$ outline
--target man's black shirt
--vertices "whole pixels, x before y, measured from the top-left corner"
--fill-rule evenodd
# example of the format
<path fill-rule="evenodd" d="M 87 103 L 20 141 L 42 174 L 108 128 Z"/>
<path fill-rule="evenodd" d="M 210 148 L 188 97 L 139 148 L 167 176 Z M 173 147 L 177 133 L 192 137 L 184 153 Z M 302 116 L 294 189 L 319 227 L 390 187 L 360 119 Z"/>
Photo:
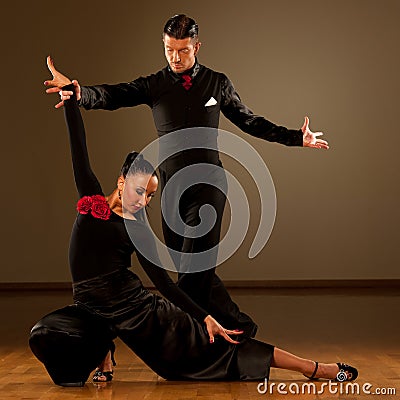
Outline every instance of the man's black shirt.
<path fill-rule="evenodd" d="M 284 127 L 275 125 L 261 116 L 255 115 L 247 106 L 243 104 L 231 81 L 222 73 L 214 71 L 197 63 L 189 72 L 192 77 L 192 85 L 188 91 L 182 85 L 181 75 L 172 72 L 168 66 L 154 74 L 126 83 L 110 85 L 83 86 L 82 89 L 80 105 L 87 109 L 100 109 L 113 110 L 123 107 L 130 107 L 142 104 L 146 104 L 151 108 L 156 128 L 159 136 L 181 129 L 195 127 L 205 127 L 218 128 L 220 112 L 243 131 L 251 135 L 268 141 L 275 142 L 290 146 L 302 146 L 302 130 L 291 130 Z"/>

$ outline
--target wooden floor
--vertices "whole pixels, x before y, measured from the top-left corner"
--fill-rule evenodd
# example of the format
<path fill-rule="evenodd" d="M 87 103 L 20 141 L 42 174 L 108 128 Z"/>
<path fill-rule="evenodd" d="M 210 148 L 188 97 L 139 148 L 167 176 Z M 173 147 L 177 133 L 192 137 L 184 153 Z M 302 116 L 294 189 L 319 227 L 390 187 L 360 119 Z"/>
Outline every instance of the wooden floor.
<path fill-rule="evenodd" d="M 123 343 L 117 340 L 117 364 L 113 383 L 98 386 L 88 382 L 84 388 L 62 388 L 54 385 L 41 363 L 34 358 L 27 344 L 30 327 L 47 312 L 72 302 L 68 292 L 4 292 L 0 294 L 0 310 L 4 320 L 0 327 L 0 400 L 15 399 L 65 400 L 80 399 L 135 400 L 146 399 L 169 400 L 186 399 L 217 400 L 240 399 L 281 399 L 286 398 L 317 399 L 363 399 L 367 398 L 400 399 L 400 293 L 394 290 L 350 289 L 313 289 L 301 290 L 257 289 L 249 290 L 241 289 L 230 291 L 236 301 L 259 322 L 258 339 L 267 341 L 301 356 L 325 362 L 345 361 L 358 367 L 360 375 L 358 381 L 360 394 L 352 394 L 356 388 L 347 388 L 351 391 L 347 395 L 343 386 L 343 394 L 338 393 L 340 387 L 323 387 L 321 382 L 316 382 L 316 390 L 325 392 L 315 395 L 311 386 L 311 394 L 301 394 L 301 385 L 307 382 L 303 376 L 297 373 L 273 369 L 270 378 L 270 385 L 266 394 L 259 393 L 257 389 L 259 382 L 208 383 L 184 382 L 168 382 L 159 378 L 140 361 Z M 381 395 L 370 395 L 362 392 L 365 384 L 370 384 L 370 393 L 381 390 Z M 278 384 L 285 385 L 279 390 L 287 390 L 287 395 L 278 392 Z M 292 394 L 299 387 L 300 394 Z M 387 394 L 395 389 L 396 393 Z"/>

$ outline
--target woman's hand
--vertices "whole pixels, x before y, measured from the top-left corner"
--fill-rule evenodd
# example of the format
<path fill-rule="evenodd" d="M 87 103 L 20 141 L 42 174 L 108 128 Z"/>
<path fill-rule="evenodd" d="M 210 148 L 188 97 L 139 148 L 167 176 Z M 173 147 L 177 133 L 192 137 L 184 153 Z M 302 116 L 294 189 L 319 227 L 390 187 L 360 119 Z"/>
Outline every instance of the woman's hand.
<path fill-rule="evenodd" d="M 234 340 L 227 335 L 236 335 L 244 333 L 242 332 L 244 331 L 234 330 L 229 330 L 225 329 L 210 315 L 208 315 L 204 320 L 210 339 L 210 343 L 214 343 L 214 335 L 219 335 L 221 336 L 227 341 L 234 344 L 238 344 L 239 342 Z"/>
<path fill-rule="evenodd" d="M 61 90 L 63 87 L 72 83 L 74 85 L 76 94 L 77 100 L 80 100 L 81 94 L 80 86 L 77 80 L 71 81 L 69 78 L 62 74 L 55 68 L 54 63 L 50 56 L 47 57 L 47 65 L 53 77 L 53 80 L 46 80 L 44 83 L 45 86 L 53 86 L 45 91 L 48 93 L 60 93 L 61 101 L 55 105 L 55 108 L 61 108 L 64 104 L 64 100 L 68 99 L 73 95 L 72 91 Z"/>

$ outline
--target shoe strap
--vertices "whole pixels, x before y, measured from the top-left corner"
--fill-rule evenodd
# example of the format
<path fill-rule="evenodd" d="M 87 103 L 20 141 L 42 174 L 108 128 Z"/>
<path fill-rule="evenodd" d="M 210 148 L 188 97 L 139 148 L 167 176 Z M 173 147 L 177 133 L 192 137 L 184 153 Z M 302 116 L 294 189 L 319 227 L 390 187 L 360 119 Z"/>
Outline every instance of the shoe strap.
<path fill-rule="evenodd" d="M 318 366 L 319 364 L 316 360 L 315 363 L 315 368 L 312 374 L 309 378 L 309 379 L 313 379 L 315 376 L 318 370 Z"/>

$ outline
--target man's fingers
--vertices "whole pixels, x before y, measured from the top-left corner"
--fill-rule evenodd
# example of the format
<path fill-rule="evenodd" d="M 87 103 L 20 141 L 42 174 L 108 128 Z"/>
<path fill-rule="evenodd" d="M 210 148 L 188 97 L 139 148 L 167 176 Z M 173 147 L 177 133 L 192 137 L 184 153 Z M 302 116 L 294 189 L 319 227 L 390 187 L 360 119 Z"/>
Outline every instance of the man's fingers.
<path fill-rule="evenodd" d="M 327 146 L 328 142 L 322 139 L 318 139 L 317 138 L 316 143 L 321 144 L 326 144 Z"/>
<path fill-rule="evenodd" d="M 53 88 L 46 89 L 46 93 L 59 93 L 60 89 L 57 87 L 51 87 Z"/>
<path fill-rule="evenodd" d="M 305 116 L 303 125 L 301 129 L 304 133 L 307 129 L 309 124 L 309 118 L 306 116 Z"/>
<path fill-rule="evenodd" d="M 315 147 L 320 148 L 328 148 L 329 146 L 328 147 L 328 142 L 324 140 L 320 139 L 316 139 L 315 143 L 314 144 Z"/>
<path fill-rule="evenodd" d="M 313 148 L 324 149 L 329 149 L 329 147 L 328 142 L 327 142 L 323 140 L 318 139 L 314 144 L 309 144 L 308 146 Z"/>
<path fill-rule="evenodd" d="M 81 99 L 81 88 L 79 83 L 78 80 L 72 80 L 72 82 L 75 87 L 76 97 L 78 101 Z"/>
<path fill-rule="evenodd" d="M 62 101 L 58 103 L 55 105 L 56 110 L 57 109 L 60 108 L 64 106 L 64 102 Z"/>
<path fill-rule="evenodd" d="M 46 89 L 46 93 L 59 93 L 61 97 L 62 96 L 68 97 L 73 95 L 73 92 L 71 91 L 60 91 L 60 88 L 56 87 L 54 87 L 52 88 Z"/>

